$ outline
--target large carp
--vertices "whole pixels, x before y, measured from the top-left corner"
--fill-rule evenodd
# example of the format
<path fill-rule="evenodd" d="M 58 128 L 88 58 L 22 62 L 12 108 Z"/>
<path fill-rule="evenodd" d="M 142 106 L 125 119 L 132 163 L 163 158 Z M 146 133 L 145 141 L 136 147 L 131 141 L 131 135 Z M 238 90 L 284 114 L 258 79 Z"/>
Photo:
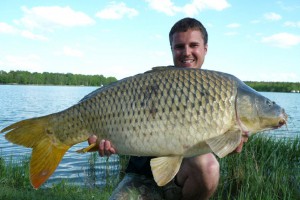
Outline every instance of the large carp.
<path fill-rule="evenodd" d="M 151 160 L 151 167 L 156 183 L 161 186 L 166 184 L 177 174 L 183 158 L 213 152 L 219 157 L 223 157 L 232 152 L 240 143 L 243 135 L 277 128 L 286 123 L 287 116 L 284 110 L 274 102 L 268 99 L 249 87 L 237 78 L 229 74 L 207 70 L 178 68 L 174 67 L 159 67 L 145 73 L 132 76 L 98 89 L 84 97 L 79 103 L 63 111 L 45 116 L 20 121 L 5 128 L 0 132 L 10 131 L 4 137 L 13 143 L 27 147 L 33 148 L 30 166 L 30 179 L 34 188 L 40 187 L 55 170 L 65 153 L 71 146 L 87 140 L 91 134 L 96 134 L 99 140 L 104 139 L 110 140 L 120 154 L 143 156 L 153 156 L 158 157 Z M 80 151 L 92 151 L 96 146 L 91 146 Z"/>

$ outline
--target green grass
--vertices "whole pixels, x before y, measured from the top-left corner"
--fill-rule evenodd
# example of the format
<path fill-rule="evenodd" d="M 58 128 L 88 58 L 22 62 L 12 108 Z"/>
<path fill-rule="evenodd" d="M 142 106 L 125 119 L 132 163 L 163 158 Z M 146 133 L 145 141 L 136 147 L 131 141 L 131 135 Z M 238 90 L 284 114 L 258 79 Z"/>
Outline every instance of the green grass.
<path fill-rule="evenodd" d="M 87 187 L 84 187 L 73 185 L 65 180 L 58 184 L 54 184 L 52 188 L 41 188 L 37 190 L 33 189 L 30 183 L 29 178 L 29 158 L 24 158 L 18 161 L 12 159 L 8 164 L 4 162 L 3 158 L 0 157 L 0 199 L 11 200 L 19 199 L 24 200 L 57 200 L 61 199 L 65 200 L 84 199 L 84 200 L 91 199 L 107 200 L 112 192 L 117 182 L 112 180 L 107 180 L 107 185 L 103 188 L 95 187 L 91 187 L 90 183 Z M 94 164 L 98 157 L 96 153 L 90 155 L 89 162 L 90 166 L 87 176 L 92 180 L 95 176 L 95 171 Z"/>
<path fill-rule="evenodd" d="M 270 138 L 260 136 L 251 138 L 244 148 L 242 153 L 228 156 L 220 160 L 221 175 L 219 187 L 213 199 L 241 199 L 246 200 L 261 199 L 265 200 L 284 199 L 300 199 L 300 138 L 293 139 L 295 140 Z"/>
<path fill-rule="evenodd" d="M 243 200 L 268 199 L 272 200 L 279 199 L 300 199 L 300 137 L 293 140 L 269 138 L 259 136 L 250 138 L 242 153 L 233 155 L 220 159 L 221 175 L 220 181 L 218 189 L 212 199 L 232 199 Z M 77 199 L 108 199 L 116 184 L 115 178 L 107 177 L 105 188 L 91 187 L 82 187 L 73 185 L 65 180 L 51 188 L 42 188 L 38 190 L 32 189 L 28 177 L 28 162 L 29 158 L 25 158 L 21 161 L 12 161 L 7 164 L 0 158 L 0 199 L 43 199 L 47 200 L 68 199 L 72 200 Z M 89 160 L 90 166 L 88 176 L 95 177 L 95 160 L 99 158 L 97 154 L 92 154 Z M 124 169 L 128 157 L 121 157 L 122 169 Z"/>

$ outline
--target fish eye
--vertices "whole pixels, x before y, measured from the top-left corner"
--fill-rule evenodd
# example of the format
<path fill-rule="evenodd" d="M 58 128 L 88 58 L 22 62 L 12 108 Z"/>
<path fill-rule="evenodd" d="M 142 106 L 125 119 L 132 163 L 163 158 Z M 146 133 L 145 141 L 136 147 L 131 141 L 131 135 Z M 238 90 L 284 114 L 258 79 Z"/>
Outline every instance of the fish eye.
<path fill-rule="evenodd" d="M 276 103 L 274 101 L 266 100 L 266 104 L 270 107 L 271 107 Z"/>

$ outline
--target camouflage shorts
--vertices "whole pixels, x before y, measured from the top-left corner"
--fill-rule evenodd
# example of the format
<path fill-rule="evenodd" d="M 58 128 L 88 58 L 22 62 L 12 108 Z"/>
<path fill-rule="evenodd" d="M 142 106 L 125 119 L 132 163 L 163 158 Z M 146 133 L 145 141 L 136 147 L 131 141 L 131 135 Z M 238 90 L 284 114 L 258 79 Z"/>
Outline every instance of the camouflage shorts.
<path fill-rule="evenodd" d="M 161 187 L 157 186 L 156 182 L 152 178 L 148 178 L 144 176 L 132 173 L 127 173 L 124 178 L 119 184 L 115 190 L 109 200 L 163 200 L 161 199 L 168 200 L 175 200 L 181 198 L 181 193 L 182 189 L 175 184 L 173 180 L 165 186 Z"/>

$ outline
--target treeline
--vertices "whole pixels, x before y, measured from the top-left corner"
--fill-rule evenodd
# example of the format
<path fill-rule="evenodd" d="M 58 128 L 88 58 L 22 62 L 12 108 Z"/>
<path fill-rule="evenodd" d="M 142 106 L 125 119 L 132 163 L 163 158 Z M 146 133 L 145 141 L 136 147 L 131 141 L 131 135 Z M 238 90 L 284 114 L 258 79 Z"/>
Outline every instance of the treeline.
<path fill-rule="evenodd" d="M 26 71 L 14 71 L 6 72 L 2 70 L 0 70 L 0 84 L 25 84 L 25 85 L 29 84 L 36 85 L 74 85 L 93 86 L 97 86 L 106 85 L 113 82 L 117 81 L 118 80 L 114 77 L 105 77 L 102 75 L 84 75 L 68 73 L 67 74 L 59 73 L 48 73 L 50 72 L 39 73 L 35 72 L 33 73 Z"/>
<path fill-rule="evenodd" d="M 273 92 L 299 92 L 300 90 L 300 83 L 298 82 L 262 82 L 246 81 L 245 83 L 251 87 L 258 91 Z"/>
<path fill-rule="evenodd" d="M 33 73 L 26 71 L 14 71 L 6 72 L 0 69 L 0 84 L 18 84 L 49 85 L 73 85 L 94 86 L 98 86 L 105 85 L 114 82 L 118 80 L 114 77 L 105 77 L 102 75 L 86 75 L 67 73 L 68 74 L 58 73 L 48 73 L 50 72 L 39 73 L 35 72 Z M 292 91 L 299 92 L 300 90 L 300 82 L 266 82 L 246 81 L 245 83 L 251 87 L 258 91 L 283 92 L 294 92 Z"/>

